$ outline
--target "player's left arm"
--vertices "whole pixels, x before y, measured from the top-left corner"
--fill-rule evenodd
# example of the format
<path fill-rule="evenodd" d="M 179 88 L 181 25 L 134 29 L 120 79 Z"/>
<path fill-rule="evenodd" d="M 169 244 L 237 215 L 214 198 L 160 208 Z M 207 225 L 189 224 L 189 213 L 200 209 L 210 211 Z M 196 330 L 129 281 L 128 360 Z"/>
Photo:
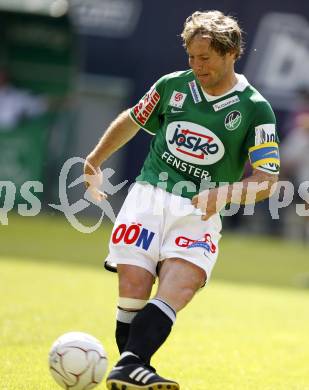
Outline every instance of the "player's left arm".
<path fill-rule="evenodd" d="M 269 104 L 264 103 L 259 106 L 259 122 L 254 125 L 253 130 L 248 134 L 248 138 L 245 147 L 248 151 L 248 154 L 252 169 L 252 174 L 248 177 L 239 182 L 204 191 L 200 193 L 192 198 L 192 204 L 197 208 L 201 209 L 203 213 L 202 219 L 206 220 L 216 213 L 222 210 L 226 204 L 233 203 L 245 205 L 246 204 L 253 204 L 268 198 L 275 192 L 279 174 L 280 162 L 278 141 L 278 137 L 275 126 L 275 118 L 272 110 Z"/>
<path fill-rule="evenodd" d="M 229 185 L 227 189 L 227 193 L 226 202 L 223 207 L 227 204 L 233 202 L 239 203 L 243 205 L 259 202 L 268 198 L 274 193 L 276 188 L 279 176 L 276 174 L 270 174 L 258 169 L 254 169 L 251 175 L 245 179 L 244 179 L 235 186 L 234 184 Z"/>
<path fill-rule="evenodd" d="M 278 141 L 278 138 L 275 131 L 275 124 L 264 125 L 262 129 L 259 126 L 255 128 L 255 134 L 258 135 L 260 129 L 264 132 L 263 140 L 259 140 L 258 137 L 255 137 L 255 145 L 249 148 L 248 153 L 252 169 L 252 174 L 248 177 L 240 182 L 241 186 L 240 187 L 241 189 L 238 194 L 236 189 L 236 195 L 238 195 L 239 203 L 243 205 L 258 202 L 268 198 L 274 193 L 278 181 L 280 166 L 280 161 Z M 229 188 L 228 195 L 228 203 L 233 202 L 233 192 L 235 185 L 232 185 L 232 189 Z M 269 135 L 265 132 L 268 127 Z"/>
<path fill-rule="evenodd" d="M 251 175 L 242 181 L 212 189 L 205 190 L 192 198 L 192 204 L 197 208 L 201 210 L 203 214 L 201 219 L 206 221 L 213 215 L 221 211 L 228 203 L 236 203 L 244 205 L 247 204 L 254 204 L 270 197 L 274 193 L 278 179 L 278 175 L 267 173 L 258 169 L 254 169 Z"/>

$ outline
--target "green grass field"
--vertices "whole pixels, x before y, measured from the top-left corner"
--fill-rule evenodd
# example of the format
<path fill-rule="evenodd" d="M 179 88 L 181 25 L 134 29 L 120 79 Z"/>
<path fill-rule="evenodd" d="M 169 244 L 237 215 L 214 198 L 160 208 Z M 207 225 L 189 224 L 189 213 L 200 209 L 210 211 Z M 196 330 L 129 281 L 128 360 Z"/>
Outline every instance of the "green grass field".
<path fill-rule="evenodd" d="M 309 248 L 296 243 L 288 243 L 276 240 L 228 235 L 221 240 L 221 253 L 211 283 L 195 299 L 187 309 L 179 314 L 172 334 L 167 342 L 155 356 L 153 362 L 159 372 L 180 382 L 182 390 L 235 390 L 243 389 L 276 390 L 309 390 Z M 117 287 L 115 276 L 102 270 L 101 264 L 107 251 L 106 244 L 111 226 L 104 227 L 90 235 L 81 234 L 59 218 L 19 218 L 9 215 L 9 226 L 0 226 L 0 390 L 55 390 L 59 388 L 49 374 L 47 362 L 48 351 L 53 341 L 61 334 L 74 329 L 90 333 L 102 341 L 108 353 L 111 366 L 117 358 L 113 337 Z M 105 389 L 104 384 L 97 388 Z"/>

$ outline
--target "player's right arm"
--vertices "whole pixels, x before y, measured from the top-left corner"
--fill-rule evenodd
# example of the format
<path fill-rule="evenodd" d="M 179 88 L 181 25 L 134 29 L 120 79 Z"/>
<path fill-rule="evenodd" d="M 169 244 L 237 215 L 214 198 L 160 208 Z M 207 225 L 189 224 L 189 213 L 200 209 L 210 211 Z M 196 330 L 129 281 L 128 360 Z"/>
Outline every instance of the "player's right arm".
<path fill-rule="evenodd" d="M 101 164 L 107 160 L 113 153 L 119 149 L 135 136 L 138 131 L 139 131 L 140 127 L 136 122 L 134 122 L 130 116 L 129 110 L 126 110 L 119 115 L 109 126 L 95 147 L 86 158 L 84 169 L 85 184 L 87 188 L 91 187 L 93 197 L 99 200 L 107 196 L 98 190 L 98 188 L 102 183 L 102 176 L 100 168 Z"/>
<path fill-rule="evenodd" d="M 108 159 L 111 155 L 125 144 L 136 135 L 140 127 L 154 135 L 160 126 L 161 98 L 163 93 L 165 82 L 165 78 L 161 77 L 150 89 L 134 107 L 121 113 L 110 125 L 92 152 L 88 155 L 84 166 L 85 184 L 88 189 L 89 186 L 93 197 L 99 200 L 107 196 L 98 190 L 102 183 L 102 175 L 100 169 L 101 164 Z"/>
<path fill-rule="evenodd" d="M 131 119 L 128 109 L 119 115 L 109 126 L 91 153 L 87 156 L 86 160 L 90 163 L 95 167 L 100 167 L 100 165 L 110 157 L 113 153 L 119 149 L 135 136 L 141 127 Z"/>

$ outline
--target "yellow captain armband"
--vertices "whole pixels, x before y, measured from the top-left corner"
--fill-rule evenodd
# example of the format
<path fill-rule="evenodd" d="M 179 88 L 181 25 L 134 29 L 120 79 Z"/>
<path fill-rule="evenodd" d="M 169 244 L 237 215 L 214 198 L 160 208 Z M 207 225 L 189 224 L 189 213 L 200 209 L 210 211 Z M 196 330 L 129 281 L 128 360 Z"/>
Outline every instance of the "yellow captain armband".
<path fill-rule="evenodd" d="M 268 163 L 280 165 L 280 161 L 279 150 L 278 144 L 275 142 L 267 142 L 269 143 L 265 143 L 255 146 L 251 147 L 249 150 L 249 157 L 251 164 L 253 168 L 257 168 Z"/>

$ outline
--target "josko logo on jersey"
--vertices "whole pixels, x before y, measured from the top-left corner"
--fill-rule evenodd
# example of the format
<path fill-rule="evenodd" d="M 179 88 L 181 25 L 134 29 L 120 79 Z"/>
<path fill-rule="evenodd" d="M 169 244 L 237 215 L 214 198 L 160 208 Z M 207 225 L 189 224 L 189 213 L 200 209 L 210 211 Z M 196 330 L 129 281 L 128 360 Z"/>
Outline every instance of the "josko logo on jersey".
<path fill-rule="evenodd" d="M 166 139 L 167 145 L 171 153 L 182 160 L 199 165 L 210 165 L 215 163 L 223 157 L 225 150 L 224 146 L 220 139 L 215 134 L 205 127 L 190 122 L 182 121 L 177 122 L 173 122 L 169 124 L 166 130 Z"/>
<path fill-rule="evenodd" d="M 154 110 L 160 99 L 160 95 L 156 90 L 155 88 L 152 88 L 139 102 L 136 106 L 134 106 L 133 112 L 135 117 L 139 123 L 140 122 L 143 126 L 147 122 L 150 116 Z"/>
<path fill-rule="evenodd" d="M 182 108 L 184 102 L 187 95 L 187 94 L 182 93 L 175 90 L 172 95 L 170 100 L 169 105 L 176 108 Z"/>
<path fill-rule="evenodd" d="M 232 131 L 237 129 L 241 123 L 242 117 L 240 112 L 235 110 L 226 115 L 225 120 L 225 126 L 227 130 Z"/>

